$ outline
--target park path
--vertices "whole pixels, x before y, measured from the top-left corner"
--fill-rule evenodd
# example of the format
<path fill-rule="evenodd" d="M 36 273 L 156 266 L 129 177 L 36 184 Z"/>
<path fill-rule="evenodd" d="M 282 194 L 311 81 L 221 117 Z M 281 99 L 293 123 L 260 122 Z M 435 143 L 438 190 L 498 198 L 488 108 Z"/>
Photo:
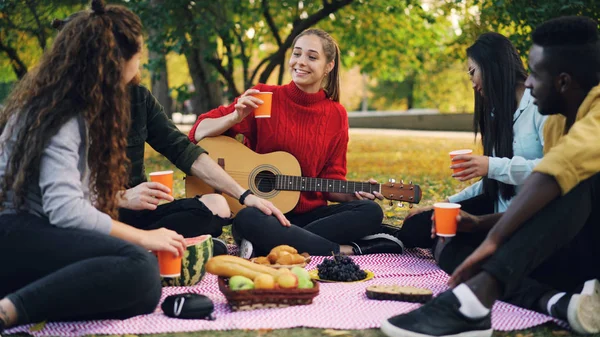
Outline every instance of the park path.
<path fill-rule="evenodd" d="M 410 137 L 432 137 L 450 139 L 473 139 L 473 133 L 471 132 L 436 131 L 413 130 L 391 129 L 381 129 L 359 128 L 350 128 L 349 132 L 350 136 L 355 135 L 377 135 Z M 187 134 L 192 126 L 185 124 L 180 124 L 176 126 L 184 133 Z"/>
<path fill-rule="evenodd" d="M 473 132 L 436 131 L 414 130 L 392 129 L 380 129 L 358 128 L 350 128 L 349 132 L 350 136 L 355 135 L 377 135 L 411 137 L 432 137 L 450 139 L 473 139 L 474 137 Z"/>

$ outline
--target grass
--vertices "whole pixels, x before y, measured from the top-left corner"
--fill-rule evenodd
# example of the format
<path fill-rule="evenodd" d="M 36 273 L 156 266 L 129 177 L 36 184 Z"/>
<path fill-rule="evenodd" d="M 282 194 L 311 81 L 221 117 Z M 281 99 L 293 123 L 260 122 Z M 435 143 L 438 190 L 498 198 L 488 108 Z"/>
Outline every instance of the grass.
<path fill-rule="evenodd" d="M 482 152 L 470 136 L 449 138 L 417 136 L 413 134 L 404 135 L 368 134 L 356 131 L 351 133 L 348 155 L 348 180 L 365 180 L 372 177 L 383 183 L 391 178 L 420 185 L 423 192 L 423 198 L 419 206 L 429 205 L 436 201 L 441 200 L 467 186 L 469 184 L 458 182 L 450 177 L 448 152 L 459 148 L 474 148 L 476 152 Z M 139 336 L 164 337 L 168 336 L 183 337 L 223 337 L 227 336 L 242 337 L 282 337 L 331 336 L 381 337 L 385 336 L 377 329 L 355 330 L 344 331 L 327 329 L 294 328 L 296 329 L 268 330 L 202 331 L 187 333 L 176 333 Z M 174 195 L 178 197 L 184 197 L 183 173 L 177 169 L 169 162 L 150 148 L 148 148 L 146 159 L 147 172 L 168 169 L 175 169 L 175 178 Z M 494 336 L 498 337 L 502 336 L 527 337 L 569 336 L 571 333 L 553 324 L 549 324 L 526 330 L 509 332 L 495 332 Z M 395 203 L 390 206 L 388 202 L 381 202 L 385 217 L 385 222 L 400 226 L 409 209 L 406 204 L 401 207 Z M 223 238 L 230 241 L 229 231 L 224 231 Z M 135 337 L 135 335 L 124 335 L 128 337 Z"/>

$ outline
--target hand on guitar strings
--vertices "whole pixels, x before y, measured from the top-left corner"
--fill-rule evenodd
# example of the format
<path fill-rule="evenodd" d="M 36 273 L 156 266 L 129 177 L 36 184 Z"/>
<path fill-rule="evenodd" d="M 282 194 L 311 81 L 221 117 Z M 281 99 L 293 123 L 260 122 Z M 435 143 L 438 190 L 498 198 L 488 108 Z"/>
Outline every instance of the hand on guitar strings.
<path fill-rule="evenodd" d="M 357 199 L 360 200 L 368 199 L 369 200 L 375 200 L 375 198 L 382 200 L 384 199 L 383 195 L 376 191 L 373 191 L 373 193 L 371 193 L 363 191 L 358 191 L 354 193 L 354 194 Z M 375 179 L 371 178 L 367 181 L 372 184 L 378 184 L 378 183 Z"/>
<path fill-rule="evenodd" d="M 253 194 L 249 194 L 244 200 L 244 205 L 250 207 L 255 207 L 264 213 L 268 215 L 273 215 L 278 219 L 282 226 L 286 227 L 290 227 L 291 225 L 290 221 L 286 218 L 280 210 L 271 202 L 264 199 L 260 198 Z"/>
<path fill-rule="evenodd" d="M 235 119 L 237 123 L 241 122 L 241 121 L 256 109 L 260 105 L 264 102 L 258 98 L 250 95 L 260 93 L 260 91 L 255 89 L 249 89 L 240 96 L 234 106 L 235 108 L 234 114 L 237 114 L 237 117 Z"/>

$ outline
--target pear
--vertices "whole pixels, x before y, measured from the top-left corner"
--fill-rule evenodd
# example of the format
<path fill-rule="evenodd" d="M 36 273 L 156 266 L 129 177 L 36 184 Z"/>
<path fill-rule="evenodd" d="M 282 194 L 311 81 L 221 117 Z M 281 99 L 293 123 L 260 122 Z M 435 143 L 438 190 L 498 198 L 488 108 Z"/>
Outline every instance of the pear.
<path fill-rule="evenodd" d="M 299 280 L 298 287 L 300 289 L 309 289 L 314 287 L 313 281 L 309 279 L 301 279 L 303 280 Z"/>
<path fill-rule="evenodd" d="M 295 266 L 291 270 L 291 272 L 297 276 L 298 280 L 298 288 L 303 289 L 309 288 L 313 288 L 315 286 L 314 285 L 308 272 L 304 268 Z"/>
<path fill-rule="evenodd" d="M 229 279 L 229 288 L 233 291 L 254 289 L 254 282 L 250 279 L 246 277 L 238 275 L 234 276 Z"/>

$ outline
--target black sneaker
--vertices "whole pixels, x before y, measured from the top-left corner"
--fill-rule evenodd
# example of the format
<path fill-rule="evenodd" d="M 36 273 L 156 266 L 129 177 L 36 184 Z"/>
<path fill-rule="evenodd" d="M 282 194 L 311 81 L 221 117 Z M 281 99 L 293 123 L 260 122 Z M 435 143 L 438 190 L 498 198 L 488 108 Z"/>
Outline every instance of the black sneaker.
<path fill-rule="evenodd" d="M 389 318 L 382 323 L 381 329 L 384 334 L 391 337 L 417 337 L 436 336 L 441 337 L 445 336 L 450 337 L 487 337 L 492 336 L 493 331 L 491 327 L 491 312 L 479 319 L 472 319 L 465 316 L 459 311 L 460 303 L 458 299 L 451 290 L 443 293 L 414 311 Z"/>
<path fill-rule="evenodd" d="M 226 243 L 222 240 L 217 238 L 213 238 L 213 256 L 224 255 L 228 254 L 228 251 Z"/>
<path fill-rule="evenodd" d="M 381 234 L 382 233 L 392 235 L 392 236 L 397 237 L 397 233 L 401 230 L 401 227 L 390 225 L 382 223 L 379 230 Z"/>
<path fill-rule="evenodd" d="M 353 251 L 355 255 L 377 254 L 384 253 L 402 254 L 404 250 L 404 246 L 402 242 L 394 236 L 388 234 L 381 233 L 377 234 L 366 236 L 354 242 L 351 242 L 351 246 L 353 247 Z"/>
<path fill-rule="evenodd" d="M 559 299 L 550 309 L 551 316 L 568 321 L 572 329 L 579 334 L 592 334 L 600 332 L 600 282 L 596 279 L 585 282 L 580 292 L 572 294 L 566 294 Z"/>

